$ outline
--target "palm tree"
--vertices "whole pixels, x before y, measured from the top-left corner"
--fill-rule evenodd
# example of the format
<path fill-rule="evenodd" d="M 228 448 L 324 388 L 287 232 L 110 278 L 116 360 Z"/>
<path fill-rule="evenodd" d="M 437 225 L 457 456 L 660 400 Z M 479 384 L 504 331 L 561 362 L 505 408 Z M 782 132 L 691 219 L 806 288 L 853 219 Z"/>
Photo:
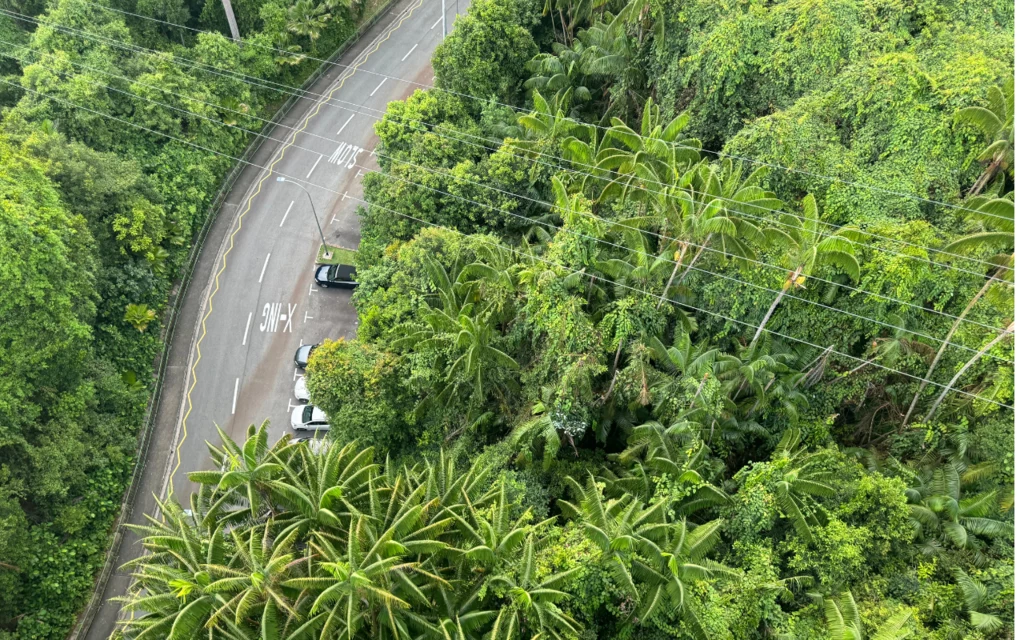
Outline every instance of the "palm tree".
<path fill-rule="evenodd" d="M 994 85 L 988 90 L 988 107 L 973 106 L 959 110 L 954 117 L 957 121 L 970 123 L 981 129 L 990 144 L 978 155 L 977 160 L 989 164 L 976 181 L 969 192 L 971 196 L 981 193 L 990 180 L 1001 170 L 1007 170 L 1013 175 L 1014 152 L 1013 148 L 1014 126 L 1014 80 L 1011 74 L 1002 88 Z"/>
<path fill-rule="evenodd" d="M 682 133 L 689 120 L 689 116 L 685 111 L 666 123 L 662 121 L 660 109 L 650 97 L 645 105 L 638 133 L 616 116 L 611 119 L 612 126 L 605 131 L 604 140 L 610 139 L 619 144 L 607 144 L 603 142 L 597 157 L 597 168 L 618 172 L 620 178 L 607 183 L 597 200 L 602 201 L 615 197 L 628 198 L 638 198 L 642 201 L 651 201 L 659 190 L 660 184 L 674 181 L 677 176 L 699 161 L 700 141 L 693 139 L 681 139 Z"/>
<path fill-rule="evenodd" d="M 713 244 L 720 246 L 723 254 L 747 258 L 753 257 L 752 245 L 763 242 L 762 232 L 750 219 L 757 209 L 776 209 L 782 205 L 772 192 L 762 189 L 758 185 L 765 175 L 767 167 L 759 168 L 742 180 L 743 168 L 726 157 L 719 164 L 711 165 L 702 162 L 680 177 L 676 184 L 665 188 L 663 199 L 664 223 L 661 233 L 675 238 L 675 264 L 658 305 L 664 300 L 689 249 L 696 246 L 696 251 L 679 281 L 683 281 L 707 247 Z"/>
<path fill-rule="evenodd" d="M 765 231 L 765 235 L 779 246 L 786 248 L 785 258 L 789 271 L 781 289 L 769 308 L 757 329 L 751 343 L 755 344 L 784 295 L 794 287 L 802 287 L 805 279 L 813 275 L 820 266 L 832 265 L 840 269 L 853 280 L 858 280 L 860 272 L 859 263 L 855 255 L 855 241 L 862 235 L 856 228 L 847 226 L 835 231 L 820 221 L 817 204 L 813 196 L 809 194 L 803 200 L 803 219 L 788 213 L 779 217 L 784 229 L 776 228 Z"/>
<path fill-rule="evenodd" d="M 399 626 L 404 630 L 405 624 L 399 618 L 399 612 L 412 608 L 410 602 L 396 593 L 403 584 L 402 572 L 415 566 L 402 560 L 403 545 L 388 539 L 373 539 L 372 526 L 364 515 L 350 521 L 346 544 L 339 548 L 324 534 L 318 533 L 310 546 L 315 558 L 315 569 L 311 575 L 293 578 L 284 583 L 288 588 L 310 592 L 313 600 L 309 610 L 310 615 L 327 612 L 320 638 L 343 637 L 354 640 L 364 628 L 370 629 L 366 637 L 381 638 L 403 638 L 409 634 L 399 632 Z M 409 580 L 410 593 L 421 589 Z"/>
<path fill-rule="evenodd" d="M 315 42 L 320 36 L 321 32 L 330 20 L 331 16 L 324 3 L 315 4 L 313 0 L 298 0 L 295 4 L 288 8 L 286 27 L 289 32 L 309 38 L 311 42 Z"/>
<path fill-rule="evenodd" d="M 989 600 L 991 595 L 986 585 L 979 580 L 970 577 L 958 566 L 955 570 L 955 577 L 962 596 L 969 616 L 971 626 L 986 634 L 996 632 L 1004 626 L 1002 619 L 990 612 Z"/>
<path fill-rule="evenodd" d="M 737 572 L 706 557 L 718 542 L 718 534 L 722 524 L 720 518 L 689 529 L 686 519 L 664 528 L 659 536 L 645 536 L 644 543 L 639 544 L 640 558 L 634 561 L 634 576 L 641 576 L 646 588 L 646 595 L 635 613 L 641 624 L 660 612 L 668 610 L 681 616 L 689 631 L 699 638 L 709 638 L 701 622 L 693 612 L 690 603 L 689 585 L 699 580 L 708 580 L 718 577 L 735 577 Z M 658 538 L 660 542 L 655 545 L 649 544 Z"/>
<path fill-rule="evenodd" d="M 969 200 L 967 204 L 972 216 L 980 223 L 981 228 L 947 245 L 945 251 L 958 253 L 979 248 L 985 248 L 998 250 L 1012 247 L 1014 243 L 1014 208 L 1013 191 L 1001 198 L 981 196 Z M 931 360 L 928 371 L 922 379 L 905 415 L 901 428 L 906 427 L 924 390 L 953 337 L 968 314 L 985 295 L 993 285 L 1000 281 L 1008 271 L 1012 273 L 1014 261 L 1014 252 L 1009 254 L 999 253 L 990 257 L 993 263 L 1000 265 L 963 309 L 951 326 L 938 350 Z"/>
<path fill-rule="evenodd" d="M 837 598 L 830 599 L 825 601 L 825 613 L 828 624 L 830 640 L 867 640 L 857 604 L 850 591 L 846 591 Z M 902 640 L 908 637 L 913 633 L 913 628 L 907 628 L 914 610 L 905 608 L 887 619 L 871 637 L 871 640 Z"/>
<path fill-rule="evenodd" d="M 635 614 L 641 625 L 662 611 L 669 611 L 680 616 L 691 633 L 700 638 L 708 638 L 701 623 L 690 607 L 689 585 L 698 580 L 735 575 L 732 570 L 706 558 L 717 542 L 722 520 L 716 520 L 691 528 L 685 520 L 671 524 L 666 521 L 665 500 L 660 501 L 646 508 L 631 495 L 605 500 L 591 473 L 584 489 L 570 477 L 566 479 L 579 496 L 579 506 L 563 501 L 558 502 L 567 513 L 581 521 L 589 538 L 603 551 L 603 562 L 619 585 L 639 604 Z"/>
<path fill-rule="evenodd" d="M 147 516 L 150 524 L 133 528 L 140 536 L 143 547 L 149 552 L 126 564 L 122 569 L 131 569 L 134 584 L 125 597 L 119 599 L 123 610 L 134 615 L 121 621 L 124 637 L 142 640 L 167 637 L 182 638 L 198 637 L 208 625 L 215 610 L 226 604 L 225 597 L 210 587 L 213 580 L 209 568 L 223 565 L 229 550 L 221 530 L 215 529 L 211 534 L 204 534 L 190 523 L 190 519 L 178 504 L 169 501 L 157 503 L 163 520 Z"/>
<path fill-rule="evenodd" d="M 296 559 L 294 545 L 297 535 L 296 530 L 281 536 L 274 536 L 275 524 L 272 519 L 260 526 L 253 527 L 243 534 L 233 529 L 230 534 L 234 544 L 234 555 L 224 564 L 207 565 L 207 569 L 214 580 L 206 587 L 206 591 L 217 594 L 226 601 L 213 612 L 207 625 L 211 627 L 228 620 L 237 626 L 244 626 L 250 618 L 250 614 L 258 610 L 261 618 L 274 615 L 267 613 L 266 609 L 276 609 L 293 618 L 300 618 L 300 613 L 293 607 L 291 595 L 286 592 L 285 582 L 295 573 L 296 564 L 303 562 L 301 557 Z"/>
<path fill-rule="evenodd" d="M 440 307 L 422 306 L 420 310 L 420 324 L 410 326 L 405 337 L 396 342 L 396 346 L 409 345 L 418 350 L 429 350 L 448 355 L 450 362 L 445 373 L 444 382 L 435 399 L 441 402 L 451 402 L 462 385 L 470 386 L 475 402 L 483 403 L 486 396 L 485 389 L 501 384 L 501 372 L 519 370 L 519 364 L 509 355 L 492 345 L 496 335 L 493 319 L 495 307 L 491 304 L 482 311 L 477 311 L 473 302 L 478 291 L 468 282 L 454 282 L 435 260 L 427 259 L 426 267 L 442 303 Z"/>
<path fill-rule="evenodd" d="M 962 485 L 974 480 L 977 474 L 961 472 L 953 463 L 946 463 L 934 469 L 926 469 L 918 473 L 915 484 L 906 491 L 911 514 L 922 550 L 929 555 L 937 553 L 947 544 L 959 549 L 977 550 L 980 546 L 977 536 L 993 537 L 1006 534 L 1013 530 L 1010 524 L 987 517 L 999 501 L 999 490 L 992 490 L 977 496 L 967 497 L 962 495 Z"/>
<path fill-rule="evenodd" d="M 343 531 L 347 528 L 346 521 L 358 516 L 364 510 L 360 506 L 368 499 L 376 467 L 372 462 L 373 448 L 359 449 L 354 442 L 344 442 L 331 439 L 325 450 L 315 453 L 307 447 L 301 447 L 288 465 L 280 458 L 283 476 L 270 482 L 269 489 L 277 504 L 284 508 L 277 515 L 278 522 L 283 528 L 281 533 L 295 531 L 305 538 L 312 530 Z"/>
<path fill-rule="evenodd" d="M 800 447 L 802 437 L 798 427 L 786 431 L 773 453 L 773 458 L 784 461 L 781 478 L 775 482 L 775 486 L 778 503 L 801 537 L 809 543 L 814 541 L 811 526 L 824 526 L 827 522 L 827 516 L 823 510 L 810 500 L 816 497 L 829 497 L 835 494 L 835 489 L 828 484 L 829 472 L 815 469 L 815 464 L 820 453 L 810 454 L 806 446 Z"/>
<path fill-rule="evenodd" d="M 932 405 L 924 420 L 928 422 L 933 416 L 943 400 L 962 375 L 996 345 L 1004 339 L 1014 334 L 1015 328 L 1015 323 L 1010 321 L 1010 324 L 1005 328 L 994 338 L 988 342 L 969 359 L 956 373 L 943 388 L 941 392 Z"/>
<path fill-rule="evenodd" d="M 583 630 L 581 626 L 557 606 L 558 602 L 568 597 L 567 593 L 557 590 L 560 585 L 582 571 L 582 567 L 551 575 L 542 579 L 538 577 L 534 535 L 529 535 L 523 548 L 522 559 L 517 572 L 511 575 L 496 575 L 489 580 L 489 587 L 510 600 L 500 611 L 494 624 L 493 637 L 515 638 L 528 629 L 532 638 L 547 637 L 554 638 L 573 637 Z"/>
<path fill-rule="evenodd" d="M 223 443 L 220 449 L 207 442 L 211 457 L 220 469 L 212 471 L 195 471 L 188 474 L 189 479 L 200 484 L 214 486 L 223 493 L 222 503 L 235 499 L 237 493 L 242 494 L 248 505 L 251 517 L 255 518 L 266 501 L 266 492 L 271 481 L 280 477 L 283 467 L 278 461 L 285 453 L 290 441 L 285 438 L 280 439 L 272 450 L 267 447 L 269 420 L 265 420 L 258 428 L 253 423 L 248 426 L 245 444 L 241 448 L 216 424 L 217 431 Z M 220 510 L 215 508 L 210 511 L 216 515 Z"/>

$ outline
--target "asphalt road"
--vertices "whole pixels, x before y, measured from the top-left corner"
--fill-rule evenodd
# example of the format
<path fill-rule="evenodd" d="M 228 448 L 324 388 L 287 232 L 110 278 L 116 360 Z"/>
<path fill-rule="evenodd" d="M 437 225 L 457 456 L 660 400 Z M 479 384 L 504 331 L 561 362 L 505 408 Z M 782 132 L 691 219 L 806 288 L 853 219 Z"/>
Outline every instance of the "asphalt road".
<path fill-rule="evenodd" d="M 293 354 L 300 345 L 320 342 L 323 338 L 355 337 L 357 319 L 349 291 L 316 287 L 312 277 L 320 239 L 313 216 L 317 215 L 328 244 L 356 249 L 359 239 L 358 198 L 362 197 L 361 167 L 376 168 L 372 152 L 378 141 L 372 127 L 388 102 L 406 97 L 415 87 L 382 76 L 432 83 L 431 54 L 441 39 L 440 0 L 417 0 L 399 7 L 392 23 L 371 41 L 355 48 L 364 50 L 353 63 L 358 69 L 345 71 L 303 119 L 295 131 L 285 131 L 292 142 L 275 157 L 271 171 L 261 176 L 239 214 L 239 222 L 221 250 L 192 361 L 191 381 L 185 398 L 177 450 L 168 483 L 176 496 L 186 496 L 193 488 L 185 473 L 207 465 L 206 441 L 218 442 L 215 423 L 240 442 L 249 424 L 271 419 L 271 439 L 293 434 L 289 422 L 292 409 L 300 403 L 292 397 L 295 380 L 302 372 L 293 365 Z M 300 186 L 275 181 L 278 174 L 304 182 L 313 203 Z"/>
<path fill-rule="evenodd" d="M 384 18 L 338 61 L 342 63 L 311 88 L 318 99 L 299 100 L 271 136 L 258 151 L 218 213 L 182 302 L 168 355 L 164 387 L 158 391 L 157 420 L 129 523 L 140 524 L 155 513 L 155 497 L 171 494 L 186 505 L 193 486 L 186 472 L 209 466 L 206 441 L 218 443 L 216 424 L 241 441 L 249 424 L 271 420 L 271 440 L 294 433 L 289 424 L 295 380 L 301 373 L 292 362 L 299 345 L 355 335 L 357 319 L 349 291 L 315 287 L 312 277 L 320 241 L 313 215 L 317 216 L 329 244 L 356 249 L 359 239 L 358 201 L 362 196 L 361 167 L 376 168 L 372 152 L 378 140 L 372 129 L 388 102 L 408 97 L 416 86 L 383 77 L 390 76 L 428 85 L 432 83 L 431 55 L 442 39 L 441 0 L 400 0 Z M 83 635 L 90 640 L 108 639 L 119 616 L 119 605 L 109 599 L 123 594 L 130 583 L 129 573 L 116 569 L 105 586 L 102 606 Z M 127 533 L 119 548 L 117 567 L 143 553 L 134 533 Z M 279 174 L 303 183 L 313 201 L 296 185 L 275 181 Z M 455 18 L 455 2 L 446 3 L 449 29 Z"/>

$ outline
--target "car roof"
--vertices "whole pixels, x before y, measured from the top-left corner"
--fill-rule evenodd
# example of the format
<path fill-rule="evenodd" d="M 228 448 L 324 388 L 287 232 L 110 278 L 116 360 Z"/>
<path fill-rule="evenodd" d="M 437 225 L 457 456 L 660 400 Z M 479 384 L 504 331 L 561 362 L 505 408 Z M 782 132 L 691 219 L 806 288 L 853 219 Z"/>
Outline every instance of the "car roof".
<path fill-rule="evenodd" d="M 311 421 L 318 422 L 326 422 L 327 418 L 326 414 L 320 409 L 317 407 L 313 406 L 313 409 L 311 417 Z"/>
<path fill-rule="evenodd" d="M 350 280 L 354 278 L 356 274 L 356 268 L 351 265 L 340 264 L 334 266 L 338 267 L 335 272 L 335 278 L 342 280 Z"/>

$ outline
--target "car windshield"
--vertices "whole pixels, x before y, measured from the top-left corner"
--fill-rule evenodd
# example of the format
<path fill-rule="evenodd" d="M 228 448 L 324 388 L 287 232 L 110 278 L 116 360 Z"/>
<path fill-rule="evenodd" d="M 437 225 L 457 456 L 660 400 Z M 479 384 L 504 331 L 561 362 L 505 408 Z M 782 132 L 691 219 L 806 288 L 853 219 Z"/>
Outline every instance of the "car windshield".
<path fill-rule="evenodd" d="M 313 405 L 306 405 L 303 410 L 302 415 L 302 419 L 303 423 L 307 423 L 311 421 L 313 413 Z"/>
<path fill-rule="evenodd" d="M 332 277 L 332 267 L 326 266 L 327 265 L 320 267 L 317 271 L 316 277 L 321 280 L 324 280 Z"/>

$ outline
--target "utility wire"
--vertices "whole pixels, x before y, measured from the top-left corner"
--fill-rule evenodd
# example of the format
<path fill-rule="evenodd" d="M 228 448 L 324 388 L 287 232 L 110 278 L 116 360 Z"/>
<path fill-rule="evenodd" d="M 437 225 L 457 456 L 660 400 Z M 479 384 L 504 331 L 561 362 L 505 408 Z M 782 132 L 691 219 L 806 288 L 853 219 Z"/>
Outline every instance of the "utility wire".
<path fill-rule="evenodd" d="M 858 188 L 871 190 L 895 196 L 919 201 L 925 203 L 985 215 L 985 213 L 965 206 L 948 203 L 906 193 L 826 175 L 737 155 L 676 143 L 669 143 L 674 146 L 685 148 L 760 165 L 780 170 L 837 182 Z M 446 93 L 486 103 L 492 102 L 482 98 L 409 80 L 354 67 L 337 62 L 323 59 L 304 54 L 298 54 L 256 42 L 244 39 L 240 41 L 248 46 L 253 46 L 295 57 L 296 56 L 377 76 L 395 80 L 425 89 L 435 88 Z M 110 11 L 199 33 L 213 33 L 183 25 L 94 3 L 87 0 L 77 0 L 82 3 Z M 528 114 L 531 110 L 495 101 L 494 104 Z M 612 127 L 579 123 L 588 126 L 594 126 L 599 129 L 608 130 Z M 639 136 L 645 139 L 655 139 L 648 136 Z"/>
<path fill-rule="evenodd" d="M 309 91 L 266 80 L 228 69 L 220 69 L 162 52 L 130 44 L 54 23 L 45 23 L 18 13 L 29 21 L 75 34 L 84 34 L 82 37 L 109 43 L 116 47 L 136 52 L 148 53 L 161 58 L 170 58 L 173 63 L 254 86 L 275 91 L 301 98 L 319 99 L 319 95 Z M 925 257 L 850 240 L 852 244 L 895 256 L 942 267 L 984 279 L 990 278 L 986 273 L 973 271 L 953 264 L 935 262 Z M 1013 268 L 972 257 L 956 254 L 939 249 L 926 247 L 888 236 L 857 230 L 863 235 L 897 243 L 907 247 L 919 249 L 926 253 L 931 252 L 980 264 L 989 268 L 997 267 L 1012 272 Z M 808 220 L 804 216 L 751 203 L 747 203 L 723 196 L 690 189 L 693 193 L 707 196 L 746 207 L 789 216 L 802 221 Z M 586 176 L 611 183 L 624 185 L 625 175 L 614 179 L 588 172 L 583 172 L 560 165 L 556 166 L 512 153 L 513 156 L 534 161 L 557 170 Z M 724 207 L 726 211 L 748 218 L 761 221 L 770 220 L 777 226 L 802 231 L 800 226 L 780 222 L 776 219 Z M 351 110 L 340 104 L 351 104 L 358 109 L 366 109 L 383 114 L 387 112 L 337 99 L 331 99 L 326 106 L 364 115 L 371 115 Z M 541 152 L 525 151 L 529 155 L 540 155 L 573 165 L 609 172 L 596 166 L 565 159 Z M 634 175 L 635 180 L 658 187 L 678 188 L 674 185 Z M 818 219 L 817 224 L 839 230 L 843 226 Z M 449 138 L 471 145 L 495 151 L 495 148 L 473 143 L 460 138 Z M 463 136 L 485 140 L 495 140 L 471 134 L 458 132 Z M 433 128 L 436 135 L 447 137 L 436 132 L 436 126 L 414 120 L 406 119 Z M 1010 280 L 995 278 L 999 283 L 1012 284 Z M 680 195 L 670 195 L 672 199 L 681 200 Z M 1000 217 L 986 212 L 978 212 L 987 216 Z M 16 14 L 0 8 L 0 13 Z M 579 124 L 586 127 L 591 125 Z"/>
<path fill-rule="evenodd" d="M 213 104 L 177 93 L 168 89 L 136 81 L 130 78 L 92 67 L 73 61 L 68 61 L 74 66 L 92 70 L 116 79 L 121 79 L 138 86 L 155 89 L 182 99 L 211 107 L 215 109 L 224 110 L 246 117 L 268 123 L 272 122 L 252 114 L 225 107 L 217 104 Z M 889 301 L 904 307 L 917 309 L 925 312 L 956 319 L 957 316 L 872 292 L 859 288 L 831 281 L 815 276 L 807 276 L 808 279 L 822 282 L 848 290 L 854 293 L 862 293 L 867 296 Z M 223 125 L 242 130 L 259 136 L 268 137 L 256 131 L 228 124 L 218 120 L 213 120 L 194 112 L 180 109 L 174 106 L 130 93 L 105 84 L 86 81 L 90 84 L 140 99 L 214 122 L 219 125 Z M 568 209 L 546 201 L 535 199 L 525 195 L 507 191 L 460 177 L 458 180 L 513 197 L 548 207 L 551 211 L 568 211 Z M 754 264 L 789 273 L 788 269 L 774 264 L 735 254 L 707 245 L 704 249 L 728 257 L 738 258 Z M 431 173 L 450 176 L 450 173 L 433 169 L 405 161 L 395 159 L 375 151 L 376 156 L 418 168 Z M 672 242 L 678 242 L 678 239 L 659 233 L 643 229 L 642 233 Z M 987 324 L 964 318 L 963 322 L 997 331 L 1002 329 Z M 303 131 L 305 135 L 336 143 L 340 141 L 307 131 Z M 691 265 L 691 268 L 717 277 L 730 278 L 727 276 L 711 272 Z M 605 220 L 608 224 L 623 228 L 634 229 L 636 228 L 611 220 Z M 894 328 L 898 327 L 873 319 L 870 321 Z M 911 333 L 936 340 L 936 337 L 909 331 Z M 16 56 L 0 52 L 0 55 L 5 55 L 20 61 L 25 62 Z M 844 313 L 850 313 L 826 305 L 826 307 Z M 295 128 L 280 124 L 284 128 L 297 131 Z M 536 224 L 539 222 L 531 218 L 524 218 Z M 796 298 L 814 304 L 820 304 L 801 298 Z M 13 44 L 1 39 L 0 44 Z M 796 297 L 786 292 L 786 297 Z M 966 349 L 970 348 L 950 343 Z M 452 194 L 447 194 L 453 197 L 459 197 Z"/>
<path fill-rule="evenodd" d="M 287 142 L 260 132 L 205 116 L 199 113 L 141 96 L 107 85 L 86 80 L 87 84 L 106 89 L 187 115 L 196 117 L 220 126 L 224 126 L 279 143 Z M 783 291 L 783 296 L 871 323 L 930 340 L 940 341 L 939 337 L 917 331 L 808 299 Z M 557 225 L 537 220 L 484 203 L 433 188 L 421 183 L 390 175 L 386 177 L 510 216 L 535 224 L 542 224 L 556 231 L 560 229 Z M 560 228 L 565 232 L 658 261 L 665 259 L 660 256 L 567 229 Z M 761 285 L 724 274 L 710 271 L 691 265 L 688 269 L 704 273 L 710 276 L 763 290 L 775 294 L 779 293 L 778 289 Z M 413 163 L 393 158 L 374 152 L 378 156 L 432 173 L 454 178 L 449 172 L 435 170 Z M 195 99 L 190 99 L 175 92 L 139 82 L 140 86 L 157 89 L 184 99 L 215 108 L 220 106 Z M 456 178 L 461 181 L 512 196 L 525 197 L 468 180 Z M 526 199 L 547 206 L 553 210 L 570 210 L 545 201 Z M 633 227 L 612 221 L 603 221 L 609 224 L 642 233 L 647 233 Z M 974 353 L 979 351 L 970 347 L 949 341 L 950 346 Z M 333 143 L 337 141 L 309 132 L 301 132 Z M 318 154 L 315 150 L 293 144 L 297 150 Z M 355 166 L 369 173 L 381 173 L 368 167 L 356 164 Z M 1012 360 L 993 355 L 992 358 L 1013 364 Z M 281 124 L 282 128 L 300 133 L 299 129 Z M 11 54 L 0 52 L 0 55 L 19 59 Z M 226 110 L 245 116 L 243 112 L 225 108 Z M 269 123 L 270 121 L 256 116 L 251 117 Z M 998 327 L 988 327 L 999 332 Z M 1 39 L 0 43 L 9 44 Z"/>
<path fill-rule="evenodd" d="M 0 83 L 24 90 L 90 113 L 157 135 L 266 171 L 270 171 L 268 166 L 258 165 L 249 161 L 122 119 L 49 94 L 26 88 L 4 79 L 0 78 Z M 594 280 L 600 281 L 661 300 L 683 309 L 690 308 L 702 313 L 733 323 L 755 329 L 755 325 L 709 310 L 691 305 L 686 305 L 675 300 L 620 283 L 580 269 L 581 273 L 588 275 Z M 945 384 L 939 383 L 862 358 L 831 349 L 831 353 L 866 365 L 870 365 L 908 378 L 928 383 L 945 389 Z M 453 232 L 468 237 L 472 235 L 434 223 L 352 196 L 348 197 L 364 204 L 429 226 L 448 229 Z M 523 253 L 480 234 L 476 236 L 484 241 L 489 241 L 496 247 L 527 258 L 564 269 L 564 266 L 528 253 Z M 822 350 L 830 349 L 818 344 L 765 328 L 766 333 Z M 1012 410 L 1013 406 L 957 388 L 952 390 L 962 395 Z M 338 195 L 346 195 L 337 191 L 298 177 L 276 172 L 283 177 Z"/>

